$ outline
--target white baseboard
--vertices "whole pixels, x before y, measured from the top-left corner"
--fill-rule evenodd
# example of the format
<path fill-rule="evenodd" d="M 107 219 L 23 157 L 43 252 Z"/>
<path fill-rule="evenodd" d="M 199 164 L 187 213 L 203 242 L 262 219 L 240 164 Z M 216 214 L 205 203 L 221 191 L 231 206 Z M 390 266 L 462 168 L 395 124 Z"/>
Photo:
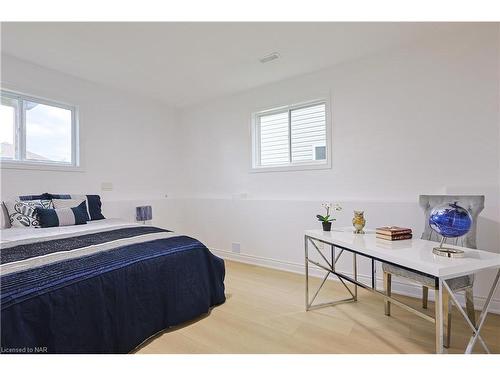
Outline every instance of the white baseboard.
<path fill-rule="evenodd" d="M 234 253 L 230 251 L 211 248 L 210 250 L 216 255 L 224 259 L 280 270 L 305 275 L 305 268 L 304 264 L 297 263 L 239 253 Z M 421 298 L 421 287 L 415 284 L 406 283 L 394 280 L 392 282 L 392 290 L 394 293 L 417 298 Z M 315 266 L 309 266 L 309 273 L 311 277 L 323 277 L 326 272 Z M 481 310 L 485 304 L 486 297 L 482 296 L 474 296 L 474 302 L 476 310 Z M 492 313 L 500 314 L 500 299 L 493 299 L 489 311 Z M 363 283 L 367 284 L 371 283 L 371 276 L 358 274 L 358 280 Z M 382 278 L 377 276 L 377 287 L 379 290 L 383 289 L 383 282 Z M 457 297 L 462 306 L 465 306 L 465 297 L 460 293 Z M 429 290 L 429 299 L 433 301 L 433 293 Z M 333 280 L 338 282 L 337 278 Z M 346 275 L 353 276 L 348 273 Z"/>

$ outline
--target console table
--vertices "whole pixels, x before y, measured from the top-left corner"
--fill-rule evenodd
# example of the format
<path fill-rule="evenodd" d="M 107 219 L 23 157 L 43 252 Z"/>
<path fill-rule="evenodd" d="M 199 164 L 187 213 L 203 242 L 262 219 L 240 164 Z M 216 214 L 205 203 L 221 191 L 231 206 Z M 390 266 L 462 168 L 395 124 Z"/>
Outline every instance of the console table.
<path fill-rule="evenodd" d="M 468 324 L 472 334 L 464 353 L 471 353 L 478 340 L 488 354 L 489 350 L 480 333 L 488 313 L 493 295 L 500 282 L 500 254 L 454 246 L 454 247 L 465 251 L 465 256 L 461 258 L 447 258 L 434 255 L 431 250 L 439 243 L 420 239 L 415 239 L 399 241 L 389 241 L 377 239 L 374 233 L 360 234 L 355 234 L 350 230 L 334 230 L 330 232 L 325 232 L 321 230 L 306 230 L 305 235 L 305 276 L 306 280 L 305 297 L 306 310 L 310 310 L 357 300 L 357 288 L 360 287 L 379 295 L 390 302 L 411 312 L 435 324 L 435 335 L 436 353 L 443 353 L 443 313 L 442 294 L 445 288 L 450 295 L 451 300 Z M 407 305 L 381 291 L 377 290 L 376 279 L 376 266 L 377 262 L 389 263 L 434 279 L 436 288 L 435 299 L 435 316 L 430 316 Z M 486 269 L 498 269 L 476 326 L 472 324 L 457 298 L 448 285 L 447 280 L 460 276 L 476 273 Z M 350 298 L 314 305 L 314 301 L 330 275 L 336 276 L 347 290 L 351 296 Z M 310 300 L 309 295 L 309 267 L 310 263 L 326 272 L 318 289 Z M 358 257 L 363 257 L 371 260 L 371 279 L 369 284 L 361 283 L 358 279 Z M 336 266 L 339 259 L 345 253 L 352 253 L 352 271 L 351 275 L 339 271 Z M 310 244 L 320 257 L 320 262 L 310 259 Z M 348 284 L 352 284 L 353 288 L 349 288 Z"/>

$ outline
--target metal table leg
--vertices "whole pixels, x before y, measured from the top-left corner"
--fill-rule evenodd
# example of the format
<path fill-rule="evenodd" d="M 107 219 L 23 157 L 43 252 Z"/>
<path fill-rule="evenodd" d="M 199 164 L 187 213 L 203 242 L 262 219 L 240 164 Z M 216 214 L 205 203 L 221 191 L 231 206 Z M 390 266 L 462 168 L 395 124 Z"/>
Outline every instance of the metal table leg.
<path fill-rule="evenodd" d="M 353 253 L 353 272 L 354 280 L 357 281 L 357 257 L 355 253 Z M 354 296 L 353 294 L 354 300 L 358 301 L 357 300 L 358 292 L 358 287 L 355 283 L 354 286 Z"/>
<path fill-rule="evenodd" d="M 305 301 L 306 311 L 308 310 L 309 298 L 309 277 L 308 273 L 309 269 L 308 263 L 309 265 L 308 252 L 308 238 L 306 235 L 305 240 Z"/>
<path fill-rule="evenodd" d="M 441 355 L 444 351 L 443 342 L 443 314 L 442 316 L 443 308 L 443 282 L 440 277 L 438 280 L 438 289 L 435 290 L 435 337 L 436 353 Z"/>
<path fill-rule="evenodd" d="M 473 324 L 464 310 L 458 301 L 455 295 L 445 280 L 443 282 L 444 287 L 446 288 L 451 298 L 453 303 L 465 320 L 471 329 L 473 333 L 465 350 L 465 354 L 471 354 L 474 346 L 478 340 L 488 354 L 490 353 L 489 349 L 480 334 L 480 332 L 486 319 L 492 300 L 492 298 L 500 282 L 500 268 L 497 273 L 489 293 L 482 311 L 480 315 L 477 327 Z"/>
<path fill-rule="evenodd" d="M 343 252 L 342 249 L 336 257 L 334 247 L 332 244 L 331 253 L 331 262 L 327 259 L 310 237 L 305 236 L 305 275 L 306 279 L 305 292 L 305 305 L 306 311 L 313 309 L 329 306 L 333 306 L 339 304 L 339 303 L 352 302 L 357 300 L 357 285 L 355 285 L 355 292 L 353 293 L 343 280 L 340 277 L 339 279 L 351 296 L 350 298 L 324 303 L 313 305 L 314 302 L 319 293 L 326 282 L 330 274 L 335 275 L 335 265 Z M 309 262 L 326 271 L 326 273 L 321 282 L 319 287 L 314 294 L 311 300 L 309 298 Z M 311 243 L 327 265 L 327 266 L 321 264 L 310 259 L 309 258 L 309 243 Z M 356 280 L 357 276 L 356 266 L 354 266 Z"/>

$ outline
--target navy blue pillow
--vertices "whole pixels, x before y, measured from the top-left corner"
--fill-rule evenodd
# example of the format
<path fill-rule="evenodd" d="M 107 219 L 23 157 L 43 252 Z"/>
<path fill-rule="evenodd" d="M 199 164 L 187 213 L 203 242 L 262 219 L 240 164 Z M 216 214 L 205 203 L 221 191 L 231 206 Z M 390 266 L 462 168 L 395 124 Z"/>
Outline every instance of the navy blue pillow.
<path fill-rule="evenodd" d="M 91 220 L 98 220 L 105 219 L 105 218 L 102 214 L 102 204 L 101 199 L 99 195 L 87 195 L 87 199 L 89 207 L 88 207 L 90 215 Z"/>
<path fill-rule="evenodd" d="M 51 227 L 86 224 L 88 216 L 86 210 L 86 204 L 84 200 L 79 206 L 70 208 L 50 209 L 46 209 L 37 207 L 35 210 L 35 214 L 37 215 L 41 228 Z"/>
<path fill-rule="evenodd" d="M 91 221 L 105 219 L 105 218 L 102 214 L 101 208 L 102 206 L 101 200 L 99 195 L 80 195 L 58 194 L 49 194 L 52 199 L 81 199 L 79 198 L 85 199 L 88 203 L 88 214 Z"/>
<path fill-rule="evenodd" d="M 51 195 L 48 193 L 43 193 L 39 195 L 27 195 L 19 196 L 19 200 L 23 201 L 30 200 L 49 200 L 51 199 Z"/>

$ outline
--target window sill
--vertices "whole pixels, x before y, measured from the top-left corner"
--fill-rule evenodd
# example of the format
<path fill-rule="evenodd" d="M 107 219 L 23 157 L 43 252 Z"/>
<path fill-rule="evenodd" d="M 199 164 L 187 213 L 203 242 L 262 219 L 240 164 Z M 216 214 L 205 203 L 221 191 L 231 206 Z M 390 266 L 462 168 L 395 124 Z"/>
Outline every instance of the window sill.
<path fill-rule="evenodd" d="M 331 163 L 321 163 L 319 164 L 301 164 L 281 166 L 269 167 L 252 167 L 250 171 L 252 173 L 275 172 L 301 171 L 314 170 L 322 170 L 331 169 Z"/>
<path fill-rule="evenodd" d="M 43 163 L 27 161 L 0 160 L 0 169 L 6 169 L 29 170 L 50 171 L 73 172 L 84 172 L 83 166 L 65 165 L 54 163 Z"/>

